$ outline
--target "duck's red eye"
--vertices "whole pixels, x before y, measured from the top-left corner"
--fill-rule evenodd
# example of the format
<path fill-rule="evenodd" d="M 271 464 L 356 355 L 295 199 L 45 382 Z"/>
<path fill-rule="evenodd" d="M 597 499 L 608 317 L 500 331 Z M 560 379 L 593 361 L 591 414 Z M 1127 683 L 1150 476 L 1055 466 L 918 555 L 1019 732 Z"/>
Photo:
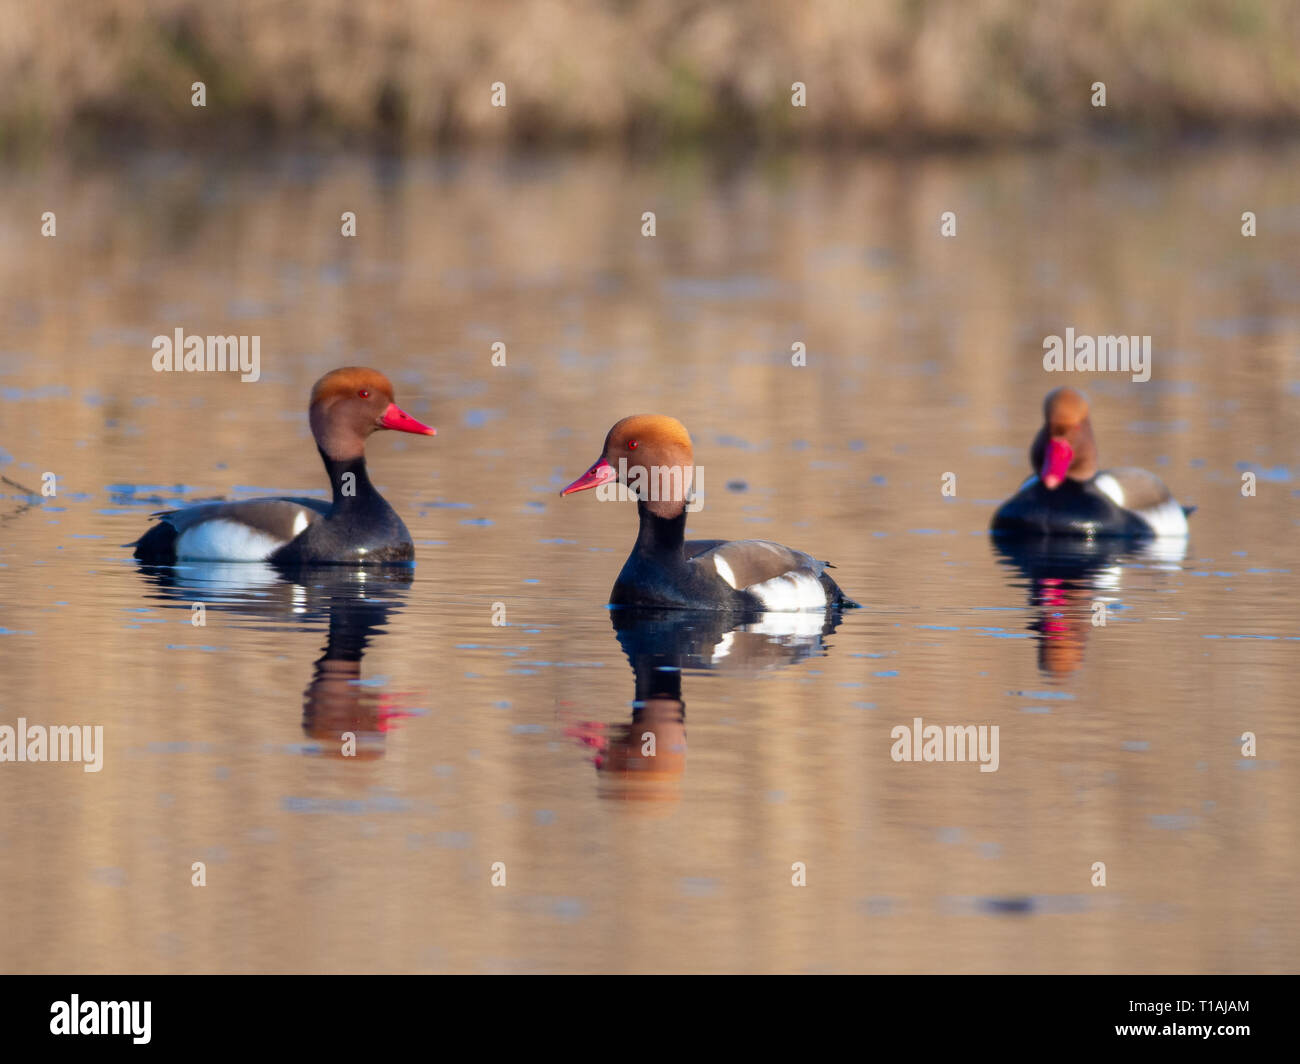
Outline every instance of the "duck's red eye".
<path fill-rule="evenodd" d="M 372 393 L 368 390 L 363 390 L 358 391 L 358 397 L 364 399 L 368 399 Z"/>
<path fill-rule="evenodd" d="M 629 450 L 633 450 L 637 448 L 638 442 L 632 439 L 627 445 Z"/>

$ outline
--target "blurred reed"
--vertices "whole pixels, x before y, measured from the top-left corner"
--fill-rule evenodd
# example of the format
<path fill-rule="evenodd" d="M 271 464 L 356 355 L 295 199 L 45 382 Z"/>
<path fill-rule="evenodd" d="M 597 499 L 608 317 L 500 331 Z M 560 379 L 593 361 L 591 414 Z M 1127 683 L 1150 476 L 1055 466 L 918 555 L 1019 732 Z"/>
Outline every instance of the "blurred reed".
<path fill-rule="evenodd" d="M 1300 114 L 1300 5 L 1279 0 L 1064 0 L 1030 5 L 1014 0 L 784 0 L 762 3 L 686 0 L 365 0 L 107 0 L 88 6 L 82 0 L 0 1 L 0 146 L 12 150 L 88 133 L 200 140 L 239 134 L 379 139 L 403 148 L 481 140 L 514 143 L 628 140 L 640 143 L 717 141 L 952 144 L 1057 139 L 1106 129 L 1160 135 L 1204 129 L 1266 131 L 1292 126 Z M 206 83 L 207 111 L 191 106 L 192 82 Z M 791 85 L 807 85 L 807 107 L 791 106 Z M 507 85 L 507 107 L 492 107 L 491 85 Z M 1106 84 L 1107 108 L 1093 107 L 1091 84 Z"/>

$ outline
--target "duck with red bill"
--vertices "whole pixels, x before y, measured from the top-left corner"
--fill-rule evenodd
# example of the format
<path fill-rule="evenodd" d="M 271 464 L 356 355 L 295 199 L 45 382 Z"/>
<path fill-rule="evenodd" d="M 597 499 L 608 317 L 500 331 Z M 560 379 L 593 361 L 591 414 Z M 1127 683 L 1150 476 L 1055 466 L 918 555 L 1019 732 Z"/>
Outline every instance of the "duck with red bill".
<path fill-rule="evenodd" d="M 160 520 L 133 545 L 136 558 L 149 565 L 172 565 L 182 561 L 215 562 L 268 562 L 276 566 L 410 564 L 414 557 L 414 547 L 406 525 L 368 479 L 365 454 L 366 440 L 379 429 L 431 436 L 437 432 L 395 405 L 392 385 L 382 373 L 363 367 L 346 367 L 327 374 L 313 386 L 308 411 L 309 424 L 333 489 L 332 501 L 309 498 L 265 498 L 207 503 L 154 515 Z"/>
<path fill-rule="evenodd" d="M 686 519 L 698 480 L 690 434 L 677 419 L 664 415 L 636 415 L 619 420 L 608 432 L 600 459 L 560 493 L 566 495 L 618 482 L 617 496 L 636 499 L 639 523 L 637 540 L 615 583 L 609 601 L 612 606 L 763 612 L 824 612 L 855 605 L 828 574 L 829 563 L 777 543 L 758 541 L 685 540 Z"/>
<path fill-rule="evenodd" d="M 1133 468 L 1099 469 L 1097 446 L 1092 429 L 1088 399 L 1073 387 L 1061 387 L 1050 392 L 1043 403 L 1043 421 L 1030 449 L 1030 464 L 1034 474 L 994 514 L 991 530 L 997 534 L 1024 537 L 1187 537 L 1189 509 L 1182 507 L 1159 478 L 1146 470 Z"/>

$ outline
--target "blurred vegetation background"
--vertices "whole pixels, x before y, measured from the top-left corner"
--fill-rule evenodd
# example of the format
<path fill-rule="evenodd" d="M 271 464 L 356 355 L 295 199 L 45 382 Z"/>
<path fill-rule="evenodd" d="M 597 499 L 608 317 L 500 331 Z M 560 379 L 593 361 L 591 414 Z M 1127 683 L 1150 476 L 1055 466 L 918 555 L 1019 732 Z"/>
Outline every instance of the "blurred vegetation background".
<path fill-rule="evenodd" d="M 1269 132 L 1292 127 L 1300 113 L 1300 4 L 1290 0 L 954 0 L 363 0 L 0 0 L 0 145 L 9 150 L 96 135 L 183 139 L 286 134 L 332 140 L 375 139 L 408 148 L 476 140 L 516 143 L 620 139 L 646 143 L 713 141 L 954 144 L 1062 139 L 1103 129 L 1156 137 L 1203 130 Z M 207 111 L 191 106 L 193 81 L 206 82 Z M 508 107 L 491 106 L 492 83 L 506 83 Z M 1106 83 L 1107 108 L 1091 106 L 1093 82 Z M 791 106 L 791 85 L 807 84 L 807 107 Z"/>

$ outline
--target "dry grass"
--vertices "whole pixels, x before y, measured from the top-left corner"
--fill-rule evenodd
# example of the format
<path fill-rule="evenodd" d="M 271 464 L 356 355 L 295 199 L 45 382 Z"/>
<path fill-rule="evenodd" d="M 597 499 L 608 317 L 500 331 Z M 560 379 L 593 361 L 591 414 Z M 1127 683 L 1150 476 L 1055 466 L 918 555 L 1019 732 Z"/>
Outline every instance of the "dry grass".
<path fill-rule="evenodd" d="M 0 145 L 46 141 L 80 129 L 144 131 L 152 136 L 211 137 L 237 131 L 379 137 L 411 145 L 467 140 L 631 139 L 656 141 L 714 139 L 865 141 L 876 139 L 983 141 L 1063 136 L 1101 126 L 1173 132 L 1194 126 L 1259 128 L 1291 125 L 1300 115 L 1300 6 L 1285 0 L 1058 0 L 1030 5 L 1018 0 L 712 0 L 365 0 L 100 0 L 0 0 Z M 202 113 L 190 106 L 190 83 L 206 81 L 209 107 Z M 1091 107 L 1089 86 L 1099 79 L 1107 85 L 1108 108 Z M 806 109 L 789 104 L 794 80 L 808 84 Z M 508 107 L 490 106 L 490 86 L 507 83 Z"/>

